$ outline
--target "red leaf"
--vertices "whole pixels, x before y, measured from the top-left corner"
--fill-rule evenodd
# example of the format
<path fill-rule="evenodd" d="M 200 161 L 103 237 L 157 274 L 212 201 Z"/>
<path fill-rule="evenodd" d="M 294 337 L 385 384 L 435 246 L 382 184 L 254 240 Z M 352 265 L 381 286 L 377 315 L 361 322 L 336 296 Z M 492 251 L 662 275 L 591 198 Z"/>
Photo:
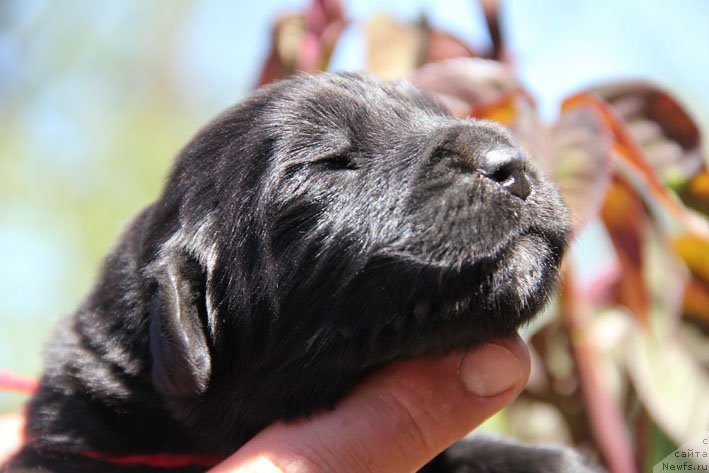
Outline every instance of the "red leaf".
<path fill-rule="evenodd" d="M 404 25 L 388 15 L 378 15 L 368 21 L 365 27 L 365 32 L 367 43 L 367 65 L 369 71 L 384 79 L 398 79 L 409 76 L 418 65 L 421 52 L 420 39 L 415 29 L 408 25 Z"/>
<path fill-rule="evenodd" d="M 587 333 L 590 322 L 591 312 L 590 304 L 578 293 L 574 291 L 573 274 L 568 270 L 562 282 L 561 302 L 562 306 L 562 318 L 569 334 L 574 359 L 586 403 L 588 419 L 592 429 L 594 438 L 608 467 L 612 473 L 633 473 L 637 471 L 630 439 L 625 423 L 622 410 L 610 392 L 602 364 L 602 359 L 592 342 L 579 334 Z"/>
<path fill-rule="evenodd" d="M 684 294 L 683 310 L 686 315 L 702 320 L 704 325 L 709 329 L 709 283 L 698 280 L 695 276 L 688 280 Z"/>
<path fill-rule="evenodd" d="M 294 73 L 296 69 L 297 53 L 298 45 L 303 35 L 304 27 L 304 21 L 302 15 L 288 15 L 278 18 L 272 28 L 270 49 L 266 60 L 258 80 L 257 85 L 263 85 L 286 77 Z"/>
<path fill-rule="evenodd" d="M 492 46 L 492 50 L 488 57 L 497 60 L 504 60 L 504 37 L 501 30 L 500 21 L 500 0 L 479 0 L 482 7 Z"/>
<path fill-rule="evenodd" d="M 288 76 L 298 71 L 312 72 L 327 69 L 333 51 L 339 38 L 347 23 L 344 17 L 343 10 L 339 0 L 313 0 L 305 14 L 286 15 L 277 20 L 272 30 L 270 50 L 258 81 L 259 86 Z"/>
<path fill-rule="evenodd" d="M 674 240 L 674 249 L 686 265 L 690 272 L 691 276 L 685 289 L 684 300 L 684 312 L 689 315 L 696 317 L 705 321 L 705 323 L 709 322 L 709 239 L 705 239 L 697 236 L 689 235 L 685 235 Z"/>
<path fill-rule="evenodd" d="M 643 327 L 649 327 L 649 318 L 650 296 L 643 274 L 644 269 L 643 252 L 645 240 L 645 225 L 644 210 L 642 202 L 633 189 L 628 183 L 618 177 L 614 177 L 607 193 L 601 212 L 602 219 L 607 229 L 623 271 L 623 275 L 618 282 L 618 302 L 628 307 Z"/>
<path fill-rule="evenodd" d="M 613 139 L 612 133 L 605 124 L 604 119 L 596 107 L 589 106 L 585 101 L 577 101 L 564 106 L 558 122 L 552 129 L 552 145 L 553 153 L 549 153 L 547 168 L 551 170 L 564 198 L 572 212 L 576 233 L 587 223 L 596 217 L 603 203 L 610 182 Z"/>
<path fill-rule="evenodd" d="M 423 19 L 419 28 L 423 43 L 422 48 L 422 64 L 442 61 L 455 58 L 464 57 L 476 57 L 477 55 L 469 46 L 459 39 L 449 33 L 431 28 L 427 21 Z"/>
<path fill-rule="evenodd" d="M 526 94 L 517 80 L 511 72 L 498 62 L 476 58 L 459 58 L 425 65 L 412 74 L 411 80 L 422 89 L 437 95 L 444 104 L 456 115 L 460 117 L 466 117 L 470 116 L 490 118 L 492 114 L 500 115 L 498 111 L 507 107 L 514 107 L 513 97 L 519 94 Z M 509 124 L 511 120 L 504 119 L 504 112 L 500 121 Z"/>
<path fill-rule="evenodd" d="M 678 195 L 686 205 L 700 212 L 709 218 L 709 170 L 703 169 L 683 185 L 677 188 Z"/>
<path fill-rule="evenodd" d="M 687 232 L 702 235 L 709 235 L 709 229 L 706 223 L 687 212 L 685 208 L 664 185 L 657 175 L 652 165 L 648 162 L 642 149 L 632 136 L 620 116 L 614 108 L 599 98 L 587 93 L 582 93 L 565 100 L 561 110 L 581 104 L 596 108 L 605 125 L 613 133 L 614 151 L 614 158 L 616 166 L 633 184 L 638 192 L 642 192 L 647 201 L 652 204 L 656 204 L 663 208 L 679 222 Z"/>
<path fill-rule="evenodd" d="M 655 85 L 644 81 L 631 82 L 618 82 L 593 89 L 591 92 L 610 104 L 626 124 L 630 134 L 640 147 L 649 163 L 665 181 L 673 182 L 678 185 L 685 182 L 706 166 L 701 150 L 701 140 L 699 128 L 695 122 L 678 102 L 670 95 Z"/>
<path fill-rule="evenodd" d="M 307 71 L 325 70 L 338 40 L 346 25 L 342 6 L 339 0 L 313 0 L 310 7 L 305 15 L 306 32 L 300 44 L 300 53 L 297 64 L 298 70 Z"/>

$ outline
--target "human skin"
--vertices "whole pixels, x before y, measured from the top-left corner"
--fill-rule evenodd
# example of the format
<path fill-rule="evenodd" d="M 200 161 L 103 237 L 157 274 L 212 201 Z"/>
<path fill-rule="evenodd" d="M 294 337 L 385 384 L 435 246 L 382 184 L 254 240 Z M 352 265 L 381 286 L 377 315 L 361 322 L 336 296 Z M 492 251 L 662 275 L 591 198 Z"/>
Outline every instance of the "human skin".
<path fill-rule="evenodd" d="M 290 424 L 278 423 L 264 430 L 225 461 L 212 469 L 210 473 L 310 473 L 332 471 L 352 471 L 409 472 L 425 464 L 439 452 L 466 434 L 515 398 L 523 388 L 529 376 L 530 364 L 526 346 L 518 338 L 496 341 L 468 353 L 451 355 L 441 358 L 418 359 L 395 363 L 375 373 L 364 381 L 333 410 L 307 420 Z M 0 417 L 0 464 L 21 446 L 24 420 L 21 415 L 11 414 Z"/>

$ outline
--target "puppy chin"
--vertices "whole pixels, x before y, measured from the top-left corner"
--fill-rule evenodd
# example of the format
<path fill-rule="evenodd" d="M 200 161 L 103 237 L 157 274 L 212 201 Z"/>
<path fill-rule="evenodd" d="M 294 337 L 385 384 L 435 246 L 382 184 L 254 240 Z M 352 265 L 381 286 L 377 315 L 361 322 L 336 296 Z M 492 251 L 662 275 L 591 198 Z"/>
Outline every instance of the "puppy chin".
<path fill-rule="evenodd" d="M 489 293 L 490 297 L 487 304 L 488 309 L 502 311 L 507 313 L 516 314 L 517 322 L 521 324 L 526 321 L 547 303 L 556 284 L 562 253 L 558 246 L 552 243 L 541 234 L 533 233 L 526 233 L 513 240 L 501 254 L 497 269 L 492 274 Z"/>

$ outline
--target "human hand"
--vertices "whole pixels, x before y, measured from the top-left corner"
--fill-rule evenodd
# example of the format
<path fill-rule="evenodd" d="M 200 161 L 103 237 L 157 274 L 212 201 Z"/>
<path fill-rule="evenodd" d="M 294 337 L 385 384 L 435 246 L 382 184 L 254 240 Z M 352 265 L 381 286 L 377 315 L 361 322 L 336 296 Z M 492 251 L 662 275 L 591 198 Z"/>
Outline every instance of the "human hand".
<path fill-rule="evenodd" d="M 461 438 L 514 399 L 524 387 L 530 373 L 530 363 L 527 348 L 519 338 L 497 341 L 464 355 L 450 355 L 444 358 L 411 360 L 390 365 L 375 373 L 359 385 L 332 410 L 308 420 L 292 423 L 278 423 L 265 429 L 210 473 L 267 473 L 376 472 L 391 473 L 415 471 L 448 446 Z"/>
<path fill-rule="evenodd" d="M 359 385 L 332 410 L 304 421 L 274 424 L 260 433 L 225 461 L 212 469 L 209 473 L 272 473 L 371 472 L 395 473 L 415 471 L 451 444 L 455 442 L 514 399 L 523 388 L 529 376 L 530 364 L 526 345 L 518 338 L 498 341 L 466 354 L 451 355 L 441 358 L 416 359 L 392 364 L 375 373 Z M 0 417 L 0 465 L 21 445 L 22 417 L 14 415 Z"/>
<path fill-rule="evenodd" d="M 16 414 L 5 414 L 0 416 L 0 466 L 13 454 L 21 447 L 23 436 L 24 422 L 24 418 Z"/>

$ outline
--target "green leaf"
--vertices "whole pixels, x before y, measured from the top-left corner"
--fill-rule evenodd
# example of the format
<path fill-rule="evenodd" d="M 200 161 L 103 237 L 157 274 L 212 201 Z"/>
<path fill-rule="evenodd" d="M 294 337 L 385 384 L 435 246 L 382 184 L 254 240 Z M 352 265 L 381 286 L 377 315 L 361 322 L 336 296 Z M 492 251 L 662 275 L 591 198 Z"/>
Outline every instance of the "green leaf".
<path fill-rule="evenodd" d="M 626 345 L 626 361 L 631 380 L 643 404 L 656 422 L 678 445 L 709 426 L 709 379 L 707 372 L 687 350 L 680 341 L 668 336 L 657 338 L 647 336 L 641 331 L 632 332 Z"/>

